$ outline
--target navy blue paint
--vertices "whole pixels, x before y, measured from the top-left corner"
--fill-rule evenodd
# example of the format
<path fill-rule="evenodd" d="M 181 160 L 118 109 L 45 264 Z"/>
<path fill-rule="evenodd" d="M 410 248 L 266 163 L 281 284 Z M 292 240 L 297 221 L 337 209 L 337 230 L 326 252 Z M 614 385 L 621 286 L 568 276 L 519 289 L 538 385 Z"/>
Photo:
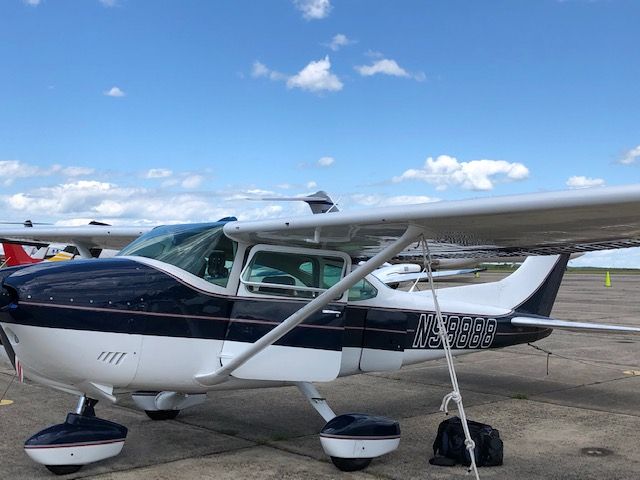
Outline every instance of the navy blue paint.
<path fill-rule="evenodd" d="M 401 434 L 399 422 L 385 417 L 356 413 L 338 415 L 328 422 L 322 429 L 320 433 L 321 436 L 358 437 L 397 437 Z"/>
<path fill-rule="evenodd" d="M 65 423 L 52 426 L 45 429 L 37 433 L 28 439 L 25 443 L 25 448 L 33 448 L 51 446 L 63 446 L 69 444 L 80 444 L 94 442 L 112 442 L 118 440 L 124 440 L 128 432 L 127 428 L 119 424 L 92 416 L 85 416 L 73 413 L 68 413 Z"/>
<path fill-rule="evenodd" d="M 254 300 L 250 299 L 237 299 L 234 303 L 232 310 L 231 318 L 225 339 L 230 341 L 247 342 L 253 343 L 278 325 L 261 323 L 267 319 L 272 322 L 280 323 L 301 308 L 305 303 L 299 302 Z M 275 345 L 282 345 L 300 347 L 314 346 L 311 348 L 319 348 L 327 350 L 341 350 L 343 338 L 344 306 L 335 304 L 330 304 L 325 308 L 341 312 L 341 315 L 331 314 L 315 313 L 302 324 L 311 325 L 318 328 L 300 327 L 293 330 L 278 341 Z M 235 319 L 248 321 L 239 322 Z"/>
<path fill-rule="evenodd" d="M 548 317 L 550 315 L 568 263 L 570 256 L 569 254 L 562 254 L 554 267 L 548 275 L 544 282 L 540 286 L 526 301 L 515 309 L 518 312 Z"/>
<path fill-rule="evenodd" d="M 409 322 L 414 318 L 416 323 L 421 313 L 395 310 L 369 309 L 366 315 L 365 329 L 363 333 L 363 347 L 373 349 L 396 351 L 402 351 L 405 347 Z"/>

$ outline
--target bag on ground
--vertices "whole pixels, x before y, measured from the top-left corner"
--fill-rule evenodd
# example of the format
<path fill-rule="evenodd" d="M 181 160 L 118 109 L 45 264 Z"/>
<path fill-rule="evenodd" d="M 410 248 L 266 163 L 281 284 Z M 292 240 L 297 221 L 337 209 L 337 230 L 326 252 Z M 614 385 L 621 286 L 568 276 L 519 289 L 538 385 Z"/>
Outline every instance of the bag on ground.
<path fill-rule="evenodd" d="M 453 417 L 440 423 L 435 441 L 433 445 L 434 456 L 429 463 L 436 465 L 452 465 L 451 460 L 466 466 L 471 464 L 470 456 L 465 444 L 465 437 L 460 417 Z M 498 466 L 503 464 L 503 443 L 497 430 L 488 425 L 468 420 L 467 423 L 472 439 L 475 443 L 474 457 L 477 466 Z M 450 461 L 442 459 L 443 456 Z"/>

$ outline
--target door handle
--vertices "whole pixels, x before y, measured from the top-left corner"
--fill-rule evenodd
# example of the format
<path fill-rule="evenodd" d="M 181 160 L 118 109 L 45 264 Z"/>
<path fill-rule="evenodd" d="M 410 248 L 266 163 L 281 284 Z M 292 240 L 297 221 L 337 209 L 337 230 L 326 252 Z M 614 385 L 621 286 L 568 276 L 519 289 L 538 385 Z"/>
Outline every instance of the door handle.
<path fill-rule="evenodd" d="M 322 312 L 324 314 L 333 314 L 337 316 L 339 316 L 342 312 L 337 310 L 325 309 L 323 309 Z"/>

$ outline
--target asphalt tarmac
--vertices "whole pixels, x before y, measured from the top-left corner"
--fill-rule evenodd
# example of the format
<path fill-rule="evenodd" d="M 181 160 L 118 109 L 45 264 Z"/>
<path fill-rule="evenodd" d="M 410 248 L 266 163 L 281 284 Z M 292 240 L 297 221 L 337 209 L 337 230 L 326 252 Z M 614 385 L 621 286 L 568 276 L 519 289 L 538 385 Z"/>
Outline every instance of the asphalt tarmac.
<path fill-rule="evenodd" d="M 236 479 L 240 478 L 275 479 L 468 479 L 464 467 L 439 467 L 428 465 L 438 424 L 446 417 L 438 410 L 443 396 L 450 391 L 446 366 L 441 362 L 431 362 L 392 373 L 360 375 L 317 385 L 336 413 L 363 412 L 399 419 L 403 438 L 398 451 L 374 460 L 364 472 L 346 474 L 335 469 L 323 452 L 317 435 L 324 422 L 294 387 L 215 393 L 207 403 L 182 412 L 175 421 L 151 421 L 128 401 L 110 406 L 98 403 L 97 415 L 129 427 L 129 436 L 120 456 L 85 467 L 77 473 L 62 478 L 131 479 Z M 494 479 L 640 479 L 640 336 L 557 332 L 535 345 L 551 352 L 552 356 L 526 345 L 458 357 L 456 364 L 468 417 L 498 428 L 505 443 L 505 461 L 502 467 L 480 468 L 480 477 Z M 67 412 L 73 410 L 77 398 L 33 384 L 18 384 L 5 358 L 0 359 L 0 395 L 8 387 L 6 397 L 15 403 L 0 407 L 0 479 L 56 478 L 43 467 L 30 461 L 21 447 L 25 439 L 48 425 L 63 422 Z M 552 316 L 559 319 L 640 326 L 640 275 L 613 275 L 611 288 L 604 288 L 604 276 L 568 274 L 563 282 Z M 497 274 L 481 273 L 481 280 L 498 278 Z"/>

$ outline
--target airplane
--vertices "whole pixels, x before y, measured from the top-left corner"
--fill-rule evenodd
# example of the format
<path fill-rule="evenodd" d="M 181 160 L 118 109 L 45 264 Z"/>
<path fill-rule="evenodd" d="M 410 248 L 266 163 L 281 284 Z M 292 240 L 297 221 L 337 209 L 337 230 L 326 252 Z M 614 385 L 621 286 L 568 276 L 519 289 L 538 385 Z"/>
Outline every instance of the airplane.
<path fill-rule="evenodd" d="M 326 423 L 319 434 L 322 448 L 340 471 L 362 470 L 374 459 L 398 448 L 401 432 L 397 420 L 362 413 L 336 414 L 313 383 L 366 372 L 396 371 L 407 365 L 447 358 L 453 389 L 443 404 L 453 401 L 466 427 L 462 400 L 452 361 L 453 356 L 532 342 L 545 338 L 555 329 L 640 334 L 640 327 L 565 321 L 549 317 L 570 253 L 640 245 L 640 185 L 541 193 L 254 221 L 227 219 L 212 223 L 162 226 L 145 232 L 125 228 L 49 227 L 47 233 L 60 241 L 123 248 L 114 258 L 12 267 L 0 270 L 0 338 L 18 376 L 78 396 L 78 404 L 63 423 L 46 428 L 24 442 L 27 455 L 56 474 L 74 473 L 87 464 L 119 455 L 126 441 L 127 427 L 96 417 L 97 401 L 115 402 L 126 394 L 153 420 L 171 419 L 220 390 L 296 385 Z M 431 291 L 406 292 L 389 288 L 372 273 L 386 262 L 407 250 L 422 253 L 428 273 L 432 259 L 462 254 L 470 257 L 490 254 L 502 257 L 531 255 L 517 271 L 497 282 L 435 289 L 430 278 Z M 474 444 L 465 432 L 472 461 Z"/>
<path fill-rule="evenodd" d="M 431 275 L 420 265 L 416 263 L 401 263 L 397 264 L 386 264 L 372 273 L 380 280 L 387 285 L 393 288 L 397 288 L 401 283 L 410 282 L 425 282 L 430 279 L 442 279 L 462 275 L 478 273 L 487 269 L 485 268 L 472 268 L 452 270 L 432 271 Z"/>
<path fill-rule="evenodd" d="M 43 248 L 44 252 L 42 258 L 30 255 L 25 250 L 21 244 L 9 243 L 2 243 L 5 260 L 3 266 L 14 266 L 34 264 L 46 261 L 65 261 L 74 259 L 76 254 L 68 250 L 70 250 L 76 247 L 66 247 L 63 249 L 53 249 L 49 247 Z M 47 257 L 46 255 L 51 250 L 55 250 L 55 253 Z"/>
<path fill-rule="evenodd" d="M 33 258 L 25 251 L 22 245 L 7 243 L 3 243 L 3 248 L 5 260 L 5 265 L 12 266 L 31 264 L 40 263 L 42 259 Z"/>

